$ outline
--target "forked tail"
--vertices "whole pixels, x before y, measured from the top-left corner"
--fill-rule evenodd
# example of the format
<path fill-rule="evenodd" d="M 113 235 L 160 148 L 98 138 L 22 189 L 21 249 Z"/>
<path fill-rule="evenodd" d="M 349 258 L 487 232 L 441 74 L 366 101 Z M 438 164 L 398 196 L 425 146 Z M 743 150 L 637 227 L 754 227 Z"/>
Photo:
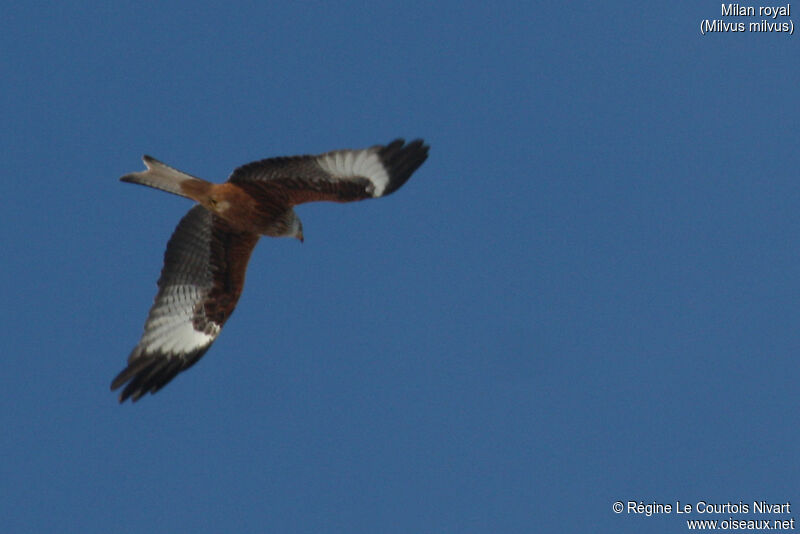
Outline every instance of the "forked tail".
<path fill-rule="evenodd" d="M 144 155 L 143 160 L 147 168 L 145 171 L 132 173 L 119 178 L 124 182 L 135 183 L 151 187 L 188 198 L 195 198 L 195 192 L 211 185 L 209 182 L 195 177 L 173 168 L 150 156 Z"/>

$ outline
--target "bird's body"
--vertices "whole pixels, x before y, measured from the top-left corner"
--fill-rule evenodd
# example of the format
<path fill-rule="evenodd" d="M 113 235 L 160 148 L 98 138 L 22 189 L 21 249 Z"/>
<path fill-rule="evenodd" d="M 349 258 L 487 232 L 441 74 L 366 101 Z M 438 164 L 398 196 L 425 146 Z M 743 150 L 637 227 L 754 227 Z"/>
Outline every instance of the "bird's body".
<path fill-rule="evenodd" d="M 134 401 L 146 393 L 155 393 L 179 373 L 194 364 L 208 349 L 233 311 L 243 288 L 247 263 L 260 236 L 304 238 L 302 224 L 293 207 L 304 202 L 325 200 L 343 202 L 386 196 L 402 186 L 427 157 L 428 147 L 420 140 L 407 143 L 397 140 L 387 145 L 358 150 L 341 150 L 318 155 L 273 158 L 254 162 L 237 168 L 225 183 L 217 184 L 183 173 L 148 156 L 143 157 L 148 170 L 123 176 L 120 180 L 149 186 L 192 199 L 198 203 L 181 220 L 168 243 L 156 298 L 145 325 L 143 336 L 128 358 L 128 365 L 112 382 L 112 390 L 126 385 L 119 397 L 121 402 L 130 397 Z"/>

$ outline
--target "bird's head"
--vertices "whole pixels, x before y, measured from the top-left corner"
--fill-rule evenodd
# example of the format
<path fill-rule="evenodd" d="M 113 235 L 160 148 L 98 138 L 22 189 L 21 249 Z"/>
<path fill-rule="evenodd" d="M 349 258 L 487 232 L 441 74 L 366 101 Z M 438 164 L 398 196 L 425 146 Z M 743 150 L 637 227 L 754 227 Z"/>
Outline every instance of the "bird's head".
<path fill-rule="evenodd" d="M 293 218 L 290 226 L 290 230 L 289 235 L 296 238 L 302 243 L 304 240 L 302 223 L 299 217 L 295 214 Z"/>

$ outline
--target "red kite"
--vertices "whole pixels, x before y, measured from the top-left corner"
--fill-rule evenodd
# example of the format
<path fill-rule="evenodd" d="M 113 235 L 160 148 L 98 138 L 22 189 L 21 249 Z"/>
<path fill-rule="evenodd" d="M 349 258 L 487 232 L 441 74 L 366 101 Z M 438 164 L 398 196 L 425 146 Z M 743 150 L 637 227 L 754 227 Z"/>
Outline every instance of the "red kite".
<path fill-rule="evenodd" d="M 247 263 L 260 236 L 304 238 L 302 224 L 292 207 L 305 202 L 320 201 L 346 202 L 386 196 L 402 186 L 427 158 L 429 148 L 421 139 L 407 143 L 400 138 L 387 145 L 357 150 L 338 150 L 314 156 L 277 157 L 249 163 L 234 170 L 225 183 L 216 184 L 185 174 L 149 156 L 142 157 L 147 170 L 123 176 L 121 181 L 144 185 L 189 198 L 198 203 L 182 218 L 167 245 L 156 297 L 145 324 L 143 336 L 128 358 L 128 366 L 110 383 L 113 391 L 125 385 L 119 397 L 120 403 L 129 398 L 134 402 L 147 393 L 155 393 L 201 358 L 217 337 L 236 305 L 243 288 Z"/>

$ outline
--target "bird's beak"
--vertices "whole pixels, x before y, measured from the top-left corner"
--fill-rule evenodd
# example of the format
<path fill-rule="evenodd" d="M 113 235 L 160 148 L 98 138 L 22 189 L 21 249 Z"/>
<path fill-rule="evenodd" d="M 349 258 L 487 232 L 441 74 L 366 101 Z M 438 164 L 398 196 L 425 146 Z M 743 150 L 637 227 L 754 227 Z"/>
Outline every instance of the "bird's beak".
<path fill-rule="evenodd" d="M 298 233 L 296 237 L 297 237 L 302 244 L 304 241 L 304 237 L 302 231 Z"/>

